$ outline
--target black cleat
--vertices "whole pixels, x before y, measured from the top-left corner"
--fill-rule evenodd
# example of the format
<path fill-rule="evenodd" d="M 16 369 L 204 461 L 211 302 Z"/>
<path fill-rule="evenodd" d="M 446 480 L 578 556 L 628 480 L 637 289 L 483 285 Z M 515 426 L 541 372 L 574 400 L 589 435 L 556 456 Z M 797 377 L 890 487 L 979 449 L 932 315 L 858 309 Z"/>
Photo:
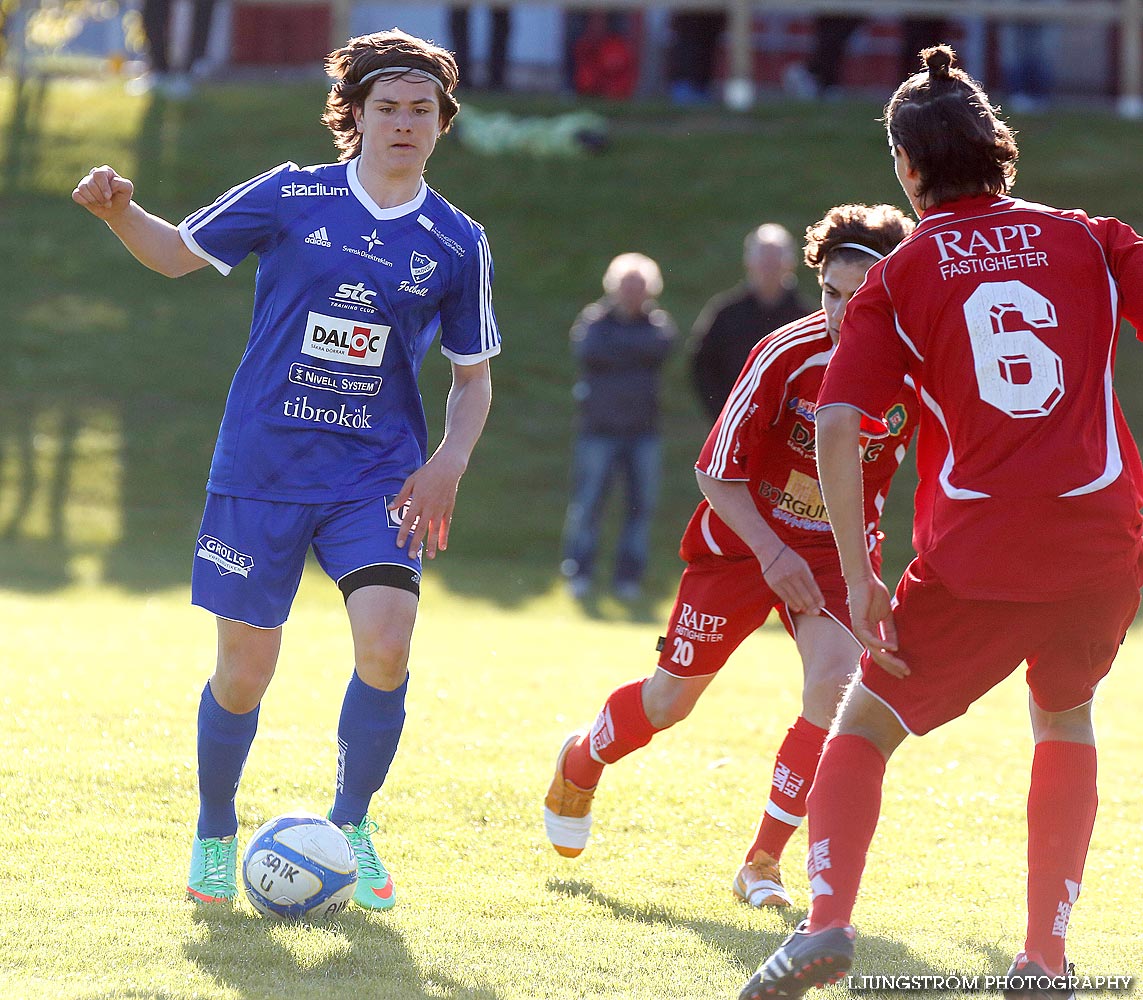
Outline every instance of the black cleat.
<path fill-rule="evenodd" d="M 1022 953 L 1017 956 L 1007 974 L 1005 987 L 1003 993 L 1005 1000 L 1076 1000 L 1075 993 L 1069 982 L 1074 976 L 1074 966 L 1065 963 L 1065 973 L 1061 975 L 1052 975 L 1040 964 Z"/>
<path fill-rule="evenodd" d="M 811 933 L 807 921 L 803 921 L 798 927 L 760 967 L 740 992 L 739 1000 L 762 1000 L 769 997 L 798 998 L 814 986 L 824 986 L 838 981 L 848 973 L 852 966 L 854 952 L 854 932 L 852 927 L 833 928 Z"/>

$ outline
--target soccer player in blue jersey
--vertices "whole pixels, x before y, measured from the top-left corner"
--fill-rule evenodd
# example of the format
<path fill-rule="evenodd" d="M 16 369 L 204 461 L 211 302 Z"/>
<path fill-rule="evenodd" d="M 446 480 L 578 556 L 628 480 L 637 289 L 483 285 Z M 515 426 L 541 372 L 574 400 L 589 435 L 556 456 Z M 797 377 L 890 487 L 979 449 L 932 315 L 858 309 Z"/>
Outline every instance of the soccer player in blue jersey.
<path fill-rule="evenodd" d="M 492 262 L 483 229 L 425 185 L 424 165 L 460 107 L 452 94 L 459 80 L 453 55 L 430 42 L 393 30 L 352 39 L 327 57 L 326 70 L 334 80 L 323 117 L 341 154 L 338 163 L 303 168 L 287 162 L 236 186 L 177 226 L 148 213 L 133 198 L 133 183 L 108 166 L 95 167 L 76 187 L 71 197 L 109 227 L 135 257 L 153 270 L 175 278 L 211 264 L 224 275 L 252 252 L 259 259 L 249 340 L 230 389 L 207 484 L 207 502 L 193 562 L 192 601 L 217 616 L 217 665 L 201 695 L 198 717 L 199 814 L 187 890 L 197 901 L 220 902 L 236 896 L 237 821 L 234 796 L 258 723 L 259 705 L 276 667 L 282 632 L 309 548 L 343 593 L 356 657 L 340 715 L 336 790 L 329 818 L 347 834 L 358 857 L 357 903 L 384 910 L 395 902 L 392 880 L 376 853 L 368 805 L 384 781 L 402 732 L 409 648 L 418 603 L 422 544 L 430 558 L 446 548 L 458 485 L 483 428 L 491 400 L 489 361 L 501 348 L 491 300 Z M 416 375 L 437 336 L 453 370 L 442 440 L 431 456 Z"/>

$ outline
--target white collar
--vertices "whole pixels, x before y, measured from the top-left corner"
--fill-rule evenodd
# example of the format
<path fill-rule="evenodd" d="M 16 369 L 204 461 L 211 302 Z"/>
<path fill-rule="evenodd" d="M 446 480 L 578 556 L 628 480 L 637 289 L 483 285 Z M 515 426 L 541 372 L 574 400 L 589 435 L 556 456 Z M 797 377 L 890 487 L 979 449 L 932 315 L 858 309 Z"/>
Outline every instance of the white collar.
<path fill-rule="evenodd" d="M 361 182 L 358 173 L 359 155 L 347 163 L 347 180 L 351 191 L 376 220 L 399 218 L 419 209 L 426 199 L 428 187 L 423 177 L 416 193 L 411 200 L 399 205 L 387 208 L 380 207 L 367 192 Z"/>

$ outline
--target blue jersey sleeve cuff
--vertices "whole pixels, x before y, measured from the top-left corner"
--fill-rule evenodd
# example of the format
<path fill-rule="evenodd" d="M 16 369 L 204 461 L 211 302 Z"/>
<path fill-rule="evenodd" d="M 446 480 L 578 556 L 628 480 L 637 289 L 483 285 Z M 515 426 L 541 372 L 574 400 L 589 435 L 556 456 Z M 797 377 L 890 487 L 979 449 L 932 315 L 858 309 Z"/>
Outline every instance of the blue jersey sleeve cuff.
<path fill-rule="evenodd" d="M 179 224 L 178 231 L 184 243 L 190 251 L 213 266 L 224 276 L 228 275 L 232 270 L 232 266 L 206 251 L 195 239 L 185 221 Z"/>
<path fill-rule="evenodd" d="M 485 351 L 478 354 L 459 354 L 451 351 L 442 345 L 441 349 L 441 353 L 451 361 L 457 364 L 465 366 L 474 365 L 497 355 L 501 352 L 501 345 L 498 344 Z"/>

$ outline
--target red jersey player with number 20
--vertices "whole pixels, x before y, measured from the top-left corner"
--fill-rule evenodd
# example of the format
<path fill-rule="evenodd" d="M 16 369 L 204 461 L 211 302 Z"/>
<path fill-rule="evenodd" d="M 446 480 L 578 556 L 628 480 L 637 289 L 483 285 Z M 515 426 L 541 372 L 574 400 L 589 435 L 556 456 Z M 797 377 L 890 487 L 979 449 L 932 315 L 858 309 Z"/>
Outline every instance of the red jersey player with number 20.
<path fill-rule="evenodd" d="M 842 205 L 807 230 L 805 258 L 822 282 L 822 309 L 775 331 L 755 345 L 695 465 L 704 497 L 685 531 L 680 553 L 687 564 L 654 674 L 612 691 L 590 731 L 572 734 L 561 751 L 544 810 L 546 833 L 559 854 L 576 857 L 588 843 L 593 793 L 605 767 L 647 744 L 654 734 L 684 719 L 734 650 L 776 610 L 798 646 L 804 672 L 802 711 L 779 748 L 764 815 L 732 887 L 739 897 L 753 906 L 790 906 L 778 864 L 783 849 L 805 814 L 805 801 L 837 701 L 856 665 L 861 646 L 850 631 L 844 582 L 816 476 L 814 431 L 818 394 L 826 364 L 834 352 L 844 309 L 872 265 L 892 250 L 912 229 L 911 221 L 893 206 Z M 878 522 L 889 484 L 903 457 L 916 423 L 917 403 L 915 391 L 899 382 L 892 399 L 862 427 L 861 457 L 868 479 L 862 514 L 864 542 L 875 562 L 880 563 Z"/>
<path fill-rule="evenodd" d="M 842 976 L 852 965 L 854 933 L 850 923 L 867 851 L 877 826 L 886 760 L 908 733 L 920 735 L 964 713 L 975 700 L 1026 661 L 1034 748 L 1028 806 L 1027 936 L 1008 974 L 1006 997 L 1065 998 L 1072 992 L 1049 979 L 1064 973 L 1067 920 L 1078 896 L 1096 809 L 1096 749 L 1090 714 L 1095 687 L 1108 671 L 1139 605 L 1141 538 L 1139 456 L 1112 389 L 1112 369 L 1121 318 L 1143 330 L 1143 240 L 1124 223 L 1010 198 L 1017 151 L 1011 132 L 946 45 L 924 50 L 923 69 L 900 85 L 885 111 L 897 177 L 921 220 L 913 235 L 871 271 L 846 313 L 840 345 L 828 368 L 818 405 L 818 468 L 848 587 L 853 628 L 868 650 L 821 759 L 809 805 L 810 919 L 764 961 L 739 998 L 792 997 Z M 862 415 L 879 412 L 907 374 L 915 378 L 921 398 L 914 541 L 917 554 L 891 600 L 865 550 L 860 467 L 854 459 Z"/>

